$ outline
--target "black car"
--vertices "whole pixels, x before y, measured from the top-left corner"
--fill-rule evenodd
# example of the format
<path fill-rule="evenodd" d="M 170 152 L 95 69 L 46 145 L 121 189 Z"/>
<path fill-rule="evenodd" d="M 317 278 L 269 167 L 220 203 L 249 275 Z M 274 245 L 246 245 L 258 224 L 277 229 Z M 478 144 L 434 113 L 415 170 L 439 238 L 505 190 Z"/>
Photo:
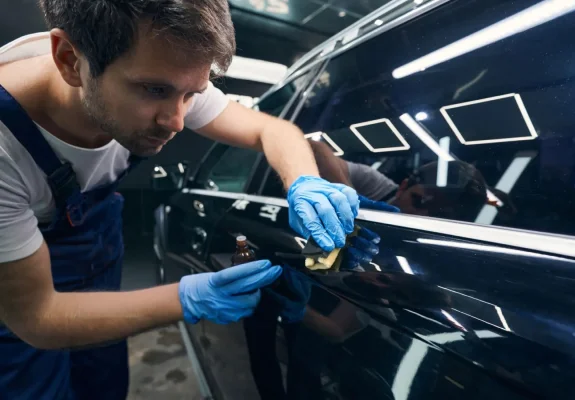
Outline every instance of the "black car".
<path fill-rule="evenodd" d="M 196 170 L 176 167 L 174 177 L 159 165 L 155 181 L 170 178 L 163 204 L 156 211 L 155 246 L 161 283 L 178 281 L 185 274 L 215 271 L 230 267 L 236 236 L 245 235 L 258 256 L 284 266 L 282 293 L 305 312 L 293 320 L 266 288 L 256 315 L 237 324 L 220 326 L 206 322 L 184 328 L 199 359 L 198 371 L 206 395 L 221 399 L 263 398 L 268 399 L 574 399 L 575 367 L 575 40 L 575 2 L 571 0 L 521 1 L 481 0 L 393 0 L 299 60 L 282 83 L 273 87 L 256 106 L 261 111 L 293 121 L 314 143 L 329 147 L 332 158 L 352 167 L 368 166 L 371 173 L 380 174 L 394 184 L 376 199 L 398 206 L 400 213 L 362 209 L 356 224 L 380 236 L 379 253 L 357 267 L 315 272 L 306 268 L 301 253 L 306 241 L 290 230 L 284 187 L 261 153 L 216 144 Z M 321 175 L 330 176 L 319 161 Z"/>

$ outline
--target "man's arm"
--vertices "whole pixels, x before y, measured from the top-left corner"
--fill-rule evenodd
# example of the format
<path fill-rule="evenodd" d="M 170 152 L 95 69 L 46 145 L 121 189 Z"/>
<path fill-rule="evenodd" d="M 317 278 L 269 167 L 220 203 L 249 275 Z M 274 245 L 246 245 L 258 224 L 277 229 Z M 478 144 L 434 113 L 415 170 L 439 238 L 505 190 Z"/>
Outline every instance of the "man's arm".
<path fill-rule="evenodd" d="M 96 292 L 60 293 L 55 291 L 52 281 L 51 266 L 48 248 L 45 243 L 34 254 L 22 260 L 0 264 L 0 320 L 19 337 L 34 347 L 48 349 L 79 347 L 116 340 L 159 326 L 175 322 L 183 318 L 183 312 L 178 293 L 178 284 L 169 285 L 131 292 Z"/>
<path fill-rule="evenodd" d="M 310 144 L 321 176 L 325 179 L 332 183 L 341 183 L 346 185 L 355 189 L 350 180 L 350 176 L 346 161 L 334 155 L 333 151 L 325 142 L 311 141 Z"/>
<path fill-rule="evenodd" d="M 269 115 L 249 109 L 235 102 L 230 102 L 221 114 L 211 122 L 196 131 L 205 136 L 218 141 L 239 147 L 249 148 L 264 152 L 265 156 L 272 167 L 281 177 L 285 187 L 288 188 L 300 175 L 320 176 L 309 144 L 300 129 L 291 123 Z"/>

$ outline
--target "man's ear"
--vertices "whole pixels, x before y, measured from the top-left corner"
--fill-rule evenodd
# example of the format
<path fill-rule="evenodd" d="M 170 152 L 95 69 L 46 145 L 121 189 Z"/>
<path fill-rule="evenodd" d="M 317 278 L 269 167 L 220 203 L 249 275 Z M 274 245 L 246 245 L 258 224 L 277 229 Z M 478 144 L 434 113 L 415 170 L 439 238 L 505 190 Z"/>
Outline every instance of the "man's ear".
<path fill-rule="evenodd" d="M 66 32 L 57 28 L 50 31 L 50 36 L 53 60 L 62 77 L 70 86 L 77 87 L 81 87 L 82 83 L 80 71 L 81 63 L 81 53 L 74 46 L 70 40 Z"/>

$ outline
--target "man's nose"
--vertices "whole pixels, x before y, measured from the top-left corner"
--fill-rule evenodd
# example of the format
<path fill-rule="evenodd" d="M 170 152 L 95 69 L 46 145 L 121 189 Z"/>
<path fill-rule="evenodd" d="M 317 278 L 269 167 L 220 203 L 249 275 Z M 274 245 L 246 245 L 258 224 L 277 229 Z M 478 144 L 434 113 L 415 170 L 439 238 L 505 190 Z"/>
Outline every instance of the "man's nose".
<path fill-rule="evenodd" d="M 158 114 L 156 122 L 167 131 L 174 132 L 181 132 L 184 128 L 184 119 L 187 112 L 188 107 L 188 103 L 181 101 L 176 102 L 171 102 L 165 105 L 164 109 Z"/>

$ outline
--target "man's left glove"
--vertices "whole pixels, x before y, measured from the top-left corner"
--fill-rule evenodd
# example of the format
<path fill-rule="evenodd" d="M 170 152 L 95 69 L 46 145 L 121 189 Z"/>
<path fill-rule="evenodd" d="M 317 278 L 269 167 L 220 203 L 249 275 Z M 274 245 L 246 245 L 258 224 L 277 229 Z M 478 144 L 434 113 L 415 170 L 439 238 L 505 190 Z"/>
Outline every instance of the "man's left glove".
<path fill-rule="evenodd" d="M 289 218 L 290 226 L 298 233 L 307 239 L 312 236 L 320 247 L 325 251 L 331 251 L 336 247 L 340 248 L 345 245 L 346 235 L 354 231 L 354 220 L 357 216 L 359 208 L 358 196 L 355 190 L 343 184 L 333 184 L 321 178 L 313 176 L 300 176 L 290 187 L 287 198 L 289 205 Z"/>
<path fill-rule="evenodd" d="M 179 297 L 185 321 L 189 323 L 196 323 L 201 319 L 206 319 L 219 324 L 226 324 L 232 322 L 236 322 L 242 318 L 252 315 L 260 300 L 261 295 L 260 288 L 270 285 L 282 274 L 282 268 L 278 266 L 273 266 L 269 260 L 260 260 L 228 268 L 215 273 L 204 273 L 185 276 L 181 279 L 179 286 Z"/>
<path fill-rule="evenodd" d="M 281 289 L 272 287 L 264 289 L 267 295 L 274 299 L 277 303 L 279 307 L 279 314 L 282 318 L 283 322 L 288 323 L 300 322 L 304 317 L 306 310 L 306 306 L 311 296 L 312 282 L 311 278 L 302 273 L 284 265 L 283 270 Z"/>

